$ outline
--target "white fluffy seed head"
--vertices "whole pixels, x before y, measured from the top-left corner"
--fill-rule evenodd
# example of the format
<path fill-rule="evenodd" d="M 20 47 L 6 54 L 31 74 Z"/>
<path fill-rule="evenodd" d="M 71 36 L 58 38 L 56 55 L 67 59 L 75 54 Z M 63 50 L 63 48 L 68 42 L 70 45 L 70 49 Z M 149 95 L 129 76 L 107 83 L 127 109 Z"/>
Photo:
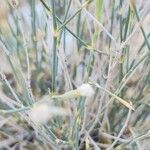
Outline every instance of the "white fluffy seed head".
<path fill-rule="evenodd" d="M 28 114 L 29 114 L 30 119 L 36 124 L 38 125 L 45 124 L 53 117 L 57 115 L 68 115 L 68 112 L 63 108 L 58 107 L 51 105 L 52 104 L 47 102 L 47 101 L 43 102 L 38 103 L 38 102 L 34 104 L 33 108 L 31 108 L 31 109 Z"/>
<path fill-rule="evenodd" d="M 91 85 L 89 84 L 83 84 L 77 88 L 77 90 L 81 96 L 91 97 L 94 93 L 94 91 Z"/>
<path fill-rule="evenodd" d="M 31 110 L 29 112 L 29 116 L 32 121 L 36 124 L 45 124 L 51 117 L 50 110 L 48 106 L 48 105 L 45 104 L 47 103 L 44 103 L 40 104 L 35 105 L 37 104 L 35 104 Z"/>

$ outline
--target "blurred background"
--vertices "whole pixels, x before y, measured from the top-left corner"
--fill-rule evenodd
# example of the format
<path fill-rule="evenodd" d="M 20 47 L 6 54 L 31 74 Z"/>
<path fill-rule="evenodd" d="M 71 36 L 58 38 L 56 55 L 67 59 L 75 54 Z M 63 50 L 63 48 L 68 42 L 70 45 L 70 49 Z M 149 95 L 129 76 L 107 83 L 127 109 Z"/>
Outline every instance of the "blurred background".
<path fill-rule="evenodd" d="M 149 42 L 150 32 L 150 0 L 54 0 L 1 0 L 0 5 L 0 110 L 0 149 L 12 149 L 16 150 L 27 149 L 62 149 L 66 150 L 77 149 L 90 149 L 143 150 L 149 150 L 150 144 L 150 46 Z M 82 97 L 65 101 L 59 101 L 51 100 L 58 106 L 71 110 L 71 117 L 57 117 L 50 120 L 47 124 L 40 127 L 34 126 L 28 119 L 26 109 L 30 108 L 36 102 L 41 100 L 50 99 L 51 95 L 58 95 L 74 89 L 80 85 L 88 82 L 92 83 L 96 94 L 90 98 L 86 98 Z M 114 97 L 104 90 L 98 88 L 95 83 L 126 101 L 128 104 L 132 104 L 135 110 L 134 112 L 120 103 Z"/>

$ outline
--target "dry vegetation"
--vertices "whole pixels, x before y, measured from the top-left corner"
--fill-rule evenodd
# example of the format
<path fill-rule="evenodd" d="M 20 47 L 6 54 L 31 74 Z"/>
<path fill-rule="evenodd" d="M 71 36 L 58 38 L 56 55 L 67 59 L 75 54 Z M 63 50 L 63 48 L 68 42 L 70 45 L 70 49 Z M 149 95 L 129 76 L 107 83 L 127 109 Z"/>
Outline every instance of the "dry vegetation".
<path fill-rule="evenodd" d="M 150 1 L 148 0 L 47 0 L 1 0 L 0 5 L 0 150 L 34 150 L 32 149 L 43 150 L 53 149 L 60 150 L 113 150 L 150 150 L 150 44 L 149 40 L 150 32 Z"/>

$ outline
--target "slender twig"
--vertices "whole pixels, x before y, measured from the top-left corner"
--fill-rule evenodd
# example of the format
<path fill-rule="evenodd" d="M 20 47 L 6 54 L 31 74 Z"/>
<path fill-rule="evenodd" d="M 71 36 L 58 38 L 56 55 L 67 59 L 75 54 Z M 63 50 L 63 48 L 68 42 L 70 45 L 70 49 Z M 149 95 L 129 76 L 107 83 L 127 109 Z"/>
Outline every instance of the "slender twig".
<path fill-rule="evenodd" d="M 111 150 L 115 145 L 118 141 L 121 136 L 125 130 L 128 124 L 129 120 L 131 116 L 131 112 L 132 112 L 130 108 L 125 122 L 117 137 L 114 142 L 110 145 L 111 146 L 107 148 L 107 150 Z"/>
<path fill-rule="evenodd" d="M 139 22 L 140 26 L 140 28 L 144 37 L 146 44 L 149 50 L 150 50 L 150 46 L 147 36 L 141 23 L 140 24 L 141 21 L 140 20 L 140 16 L 139 18 L 138 12 L 136 6 L 137 5 L 133 5 L 134 10 L 136 15 L 137 21 Z"/>

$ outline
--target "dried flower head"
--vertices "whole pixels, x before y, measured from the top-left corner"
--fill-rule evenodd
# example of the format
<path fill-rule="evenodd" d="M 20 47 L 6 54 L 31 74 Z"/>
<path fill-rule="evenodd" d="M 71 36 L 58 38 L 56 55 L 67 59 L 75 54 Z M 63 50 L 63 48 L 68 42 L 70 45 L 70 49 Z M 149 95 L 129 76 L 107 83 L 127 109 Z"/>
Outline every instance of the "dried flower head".
<path fill-rule="evenodd" d="M 52 98 L 59 99 L 67 100 L 72 98 L 76 98 L 81 96 L 90 97 L 94 94 L 94 91 L 91 85 L 87 83 L 85 84 L 83 84 L 76 89 L 74 90 L 69 91 L 61 95 L 58 95 L 52 96 Z"/>
<path fill-rule="evenodd" d="M 68 112 L 63 108 L 57 107 L 53 105 L 48 101 L 40 101 L 42 102 L 38 102 L 33 105 L 33 108 L 30 109 L 29 113 L 28 113 L 31 120 L 36 124 L 41 125 L 41 124 L 45 124 L 53 117 L 57 115 L 68 115 Z"/>
<path fill-rule="evenodd" d="M 79 92 L 81 96 L 85 96 L 89 97 L 93 95 L 94 93 L 94 91 L 91 85 L 89 84 L 83 84 L 77 88 L 78 93 Z"/>

